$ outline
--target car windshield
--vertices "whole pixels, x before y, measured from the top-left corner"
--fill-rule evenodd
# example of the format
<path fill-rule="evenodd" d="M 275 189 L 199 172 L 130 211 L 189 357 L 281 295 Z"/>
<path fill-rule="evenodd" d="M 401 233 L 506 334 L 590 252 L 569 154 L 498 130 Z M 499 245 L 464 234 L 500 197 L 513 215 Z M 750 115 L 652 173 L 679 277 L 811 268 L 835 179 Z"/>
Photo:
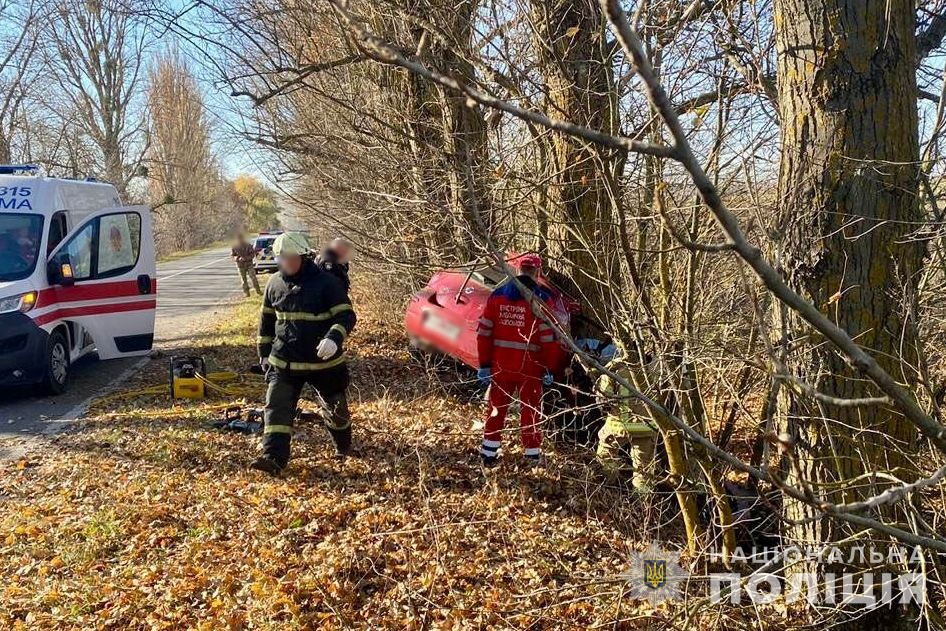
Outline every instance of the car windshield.
<path fill-rule="evenodd" d="M 42 215 L 4 213 L 0 213 L 0 281 L 11 281 L 20 280 L 29 276 L 35 268 L 37 262 L 42 235 L 43 219 Z"/>
<path fill-rule="evenodd" d="M 255 248 L 259 250 L 264 250 L 272 246 L 275 239 L 273 238 L 257 238 L 255 244 Z"/>
<path fill-rule="evenodd" d="M 506 280 L 506 275 L 502 270 L 494 267 L 487 267 L 474 272 L 473 277 L 488 287 L 492 287 L 497 285 Z"/>

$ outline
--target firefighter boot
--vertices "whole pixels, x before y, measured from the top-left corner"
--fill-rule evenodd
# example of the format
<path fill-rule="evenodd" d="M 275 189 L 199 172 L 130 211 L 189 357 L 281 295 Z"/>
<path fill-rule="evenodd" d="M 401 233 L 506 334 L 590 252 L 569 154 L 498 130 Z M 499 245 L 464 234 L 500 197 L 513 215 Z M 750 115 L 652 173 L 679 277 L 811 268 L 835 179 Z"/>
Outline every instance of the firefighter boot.
<path fill-rule="evenodd" d="M 350 412 L 348 407 L 346 393 L 342 391 L 328 395 L 323 395 L 325 406 L 325 425 L 331 436 L 335 447 L 335 459 L 343 460 L 352 452 L 352 437 Z"/>
<path fill-rule="evenodd" d="M 351 440 L 351 426 L 342 430 L 337 430 L 329 429 L 335 448 L 334 458 L 338 460 L 343 460 L 352 453 Z"/>
<path fill-rule="evenodd" d="M 283 469 L 275 460 L 265 455 L 261 455 L 254 460 L 250 465 L 251 469 L 257 470 L 276 476 L 280 475 Z"/>

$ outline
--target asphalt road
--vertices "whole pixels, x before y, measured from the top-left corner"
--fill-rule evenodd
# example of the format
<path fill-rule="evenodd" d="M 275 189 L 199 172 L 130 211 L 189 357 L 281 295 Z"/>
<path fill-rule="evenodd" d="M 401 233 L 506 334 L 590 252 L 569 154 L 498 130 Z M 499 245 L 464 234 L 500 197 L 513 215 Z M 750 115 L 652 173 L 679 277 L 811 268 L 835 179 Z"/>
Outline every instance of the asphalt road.
<path fill-rule="evenodd" d="M 158 265 L 158 301 L 155 336 L 155 349 L 162 350 L 187 339 L 196 321 L 223 302 L 240 295 L 239 275 L 229 256 L 229 249 L 223 248 L 197 254 Z M 27 391 L 0 391 L 0 460 L 15 455 L 17 441 L 11 439 L 54 433 L 79 416 L 90 399 L 114 388 L 146 360 L 135 358 L 101 361 L 94 356 L 84 358 L 73 366 L 69 391 L 57 397 L 41 397 Z"/>

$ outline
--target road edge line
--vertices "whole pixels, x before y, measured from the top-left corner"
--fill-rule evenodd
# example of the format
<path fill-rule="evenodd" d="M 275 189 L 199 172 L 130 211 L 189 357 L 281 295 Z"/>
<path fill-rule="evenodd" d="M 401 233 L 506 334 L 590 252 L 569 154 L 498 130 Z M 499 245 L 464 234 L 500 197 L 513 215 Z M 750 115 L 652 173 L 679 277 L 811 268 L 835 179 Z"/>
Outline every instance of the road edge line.
<path fill-rule="evenodd" d="M 223 256 L 209 262 L 183 270 L 179 270 L 167 276 L 160 276 L 156 273 L 155 277 L 158 282 L 163 281 L 207 267 L 212 265 L 221 261 L 227 260 L 230 256 Z"/>
<path fill-rule="evenodd" d="M 73 423 L 81 418 L 87 411 L 92 402 L 96 399 L 111 393 L 141 369 L 151 360 L 150 356 L 145 356 L 121 373 L 113 380 L 70 409 L 58 419 L 46 419 L 43 429 L 37 436 L 53 436 L 60 433 L 66 429 Z M 51 423 L 56 425 L 48 427 Z"/>

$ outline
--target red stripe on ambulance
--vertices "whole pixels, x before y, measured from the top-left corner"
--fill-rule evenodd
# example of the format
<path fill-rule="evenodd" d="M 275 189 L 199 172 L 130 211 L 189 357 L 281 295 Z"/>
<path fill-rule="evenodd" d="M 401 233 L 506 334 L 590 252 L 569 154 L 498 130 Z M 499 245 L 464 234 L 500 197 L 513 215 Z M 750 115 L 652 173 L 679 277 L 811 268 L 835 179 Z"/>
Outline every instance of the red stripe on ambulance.
<path fill-rule="evenodd" d="M 137 281 L 118 281 L 103 283 L 85 284 L 69 287 L 53 287 L 40 290 L 35 308 L 40 308 L 61 303 L 135 296 L 141 295 Z M 157 288 L 156 278 L 151 280 L 151 295 L 156 294 Z"/>
<path fill-rule="evenodd" d="M 41 326 L 55 320 L 78 316 L 107 314 L 152 309 L 156 308 L 156 300 L 151 300 L 143 301 L 107 304 L 57 309 L 57 310 L 38 316 L 34 320 L 37 326 Z"/>

